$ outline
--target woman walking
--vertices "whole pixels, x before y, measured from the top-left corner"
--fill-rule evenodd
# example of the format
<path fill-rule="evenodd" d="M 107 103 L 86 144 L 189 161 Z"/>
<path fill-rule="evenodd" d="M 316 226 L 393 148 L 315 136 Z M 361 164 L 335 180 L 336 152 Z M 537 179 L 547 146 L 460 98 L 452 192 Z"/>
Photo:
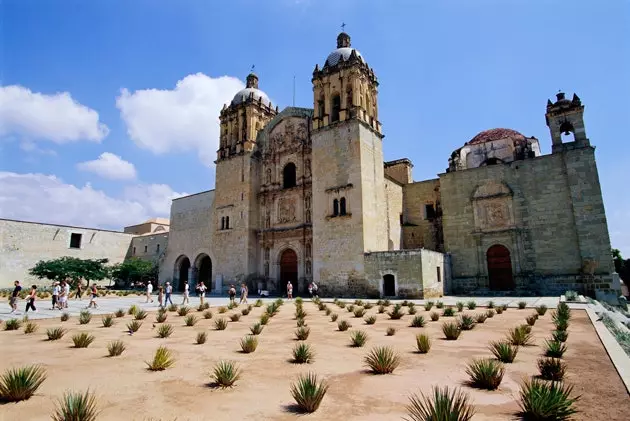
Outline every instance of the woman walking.
<path fill-rule="evenodd" d="M 94 309 L 98 307 L 96 301 L 96 300 L 98 296 L 98 291 L 96 285 L 97 284 L 92 284 L 91 291 L 91 298 L 89 303 L 87 307 L 85 308 L 91 308 L 93 305 Z"/>
<path fill-rule="evenodd" d="M 247 304 L 247 301 L 248 289 L 245 283 L 242 283 L 241 288 L 241 296 L 239 304 Z"/>
<path fill-rule="evenodd" d="M 36 312 L 37 310 L 35 306 L 36 294 L 37 287 L 36 285 L 32 285 L 30 292 L 27 298 L 27 302 L 25 312 L 26 314 L 29 310 L 29 308 Z"/>
<path fill-rule="evenodd" d="M 83 293 L 82 286 L 82 282 L 80 281 L 78 281 L 77 286 L 77 290 L 75 294 L 75 299 L 82 300 L 82 291 Z"/>
<path fill-rule="evenodd" d="M 293 299 L 293 286 L 291 282 L 289 280 L 287 283 L 287 296 L 289 300 Z"/>
<path fill-rule="evenodd" d="M 198 286 L 198 292 L 200 299 L 200 304 L 203 305 L 204 303 L 205 295 L 207 288 L 204 282 L 202 281 L 201 281 Z"/>
<path fill-rule="evenodd" d="M 189 285 L 187 282 L 184 286 L 183 298 L 182 305 L 188 304 L 189 302 Z"/>
<path fill-rule="evenodd" d="M 162 286 L 159 286 L 158 289 L 158 299 L 159 307 L 164 307 L 163 303 L 164 299 L 164 290 Z"/>

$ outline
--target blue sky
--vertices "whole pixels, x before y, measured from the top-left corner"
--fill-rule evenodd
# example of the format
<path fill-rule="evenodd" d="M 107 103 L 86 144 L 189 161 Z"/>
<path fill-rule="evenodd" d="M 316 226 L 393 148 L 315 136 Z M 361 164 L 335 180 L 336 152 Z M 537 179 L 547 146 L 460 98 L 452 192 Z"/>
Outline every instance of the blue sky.
<path fill-rule="evenodd" d="M 19 120 L 0 128 L 0 170 L 5 176 L 0 216 L 117 228 L 135 219 L 167 212 L 171 196 L 214 188 L 214 167 L 212 163 L 218 110 L 242 84 L 253 63 L 260 78 L 260 86 L 281 109 L 292 104 L 292 78 L 296 78 L 296 106 L 312 107 L 311 74 L 316 63 L 322 64 L 335 45 L 341 22 L 380 80 L 379 110 L 385 133 L 384 148 L 386 160 L 407 157 L 413 161 L 415 180 L 432 178 L 446 169 L 449 154 L 481 130 L 504 126 L 538 138 L 544 153 L 550 153 L 550 140 L 544 117 L 546 101 L 562 88 L 569 95 L 576 91 L 585 105 L 586 130 L 595 150 L 613 245 L 630 255 L 630 199 L 626 189 L 630 172 L 623 166 L 627 137 L 622 130 L 630 119 L 630 57 L 630 2 L 626 0 L 589 1 L 531 0 L 354 1 L 276 0 L 263 1 L 139 0 L 3 0 L 0 4 L 2 30 L 0 64 L 2 86 L 21 87 L 4 98 L 19 97 L 23 108 L 9 110 L 10 117 Z M 109 163 L 127 176 L 115 178 L 102 168 Z M 45 101 L 64 91 L 72 101 Z M 97 164 L 79 164 L 97 159 L 104 153 L 110 153 Z M 55 131 L 67 133 L 63 140 Z"/>

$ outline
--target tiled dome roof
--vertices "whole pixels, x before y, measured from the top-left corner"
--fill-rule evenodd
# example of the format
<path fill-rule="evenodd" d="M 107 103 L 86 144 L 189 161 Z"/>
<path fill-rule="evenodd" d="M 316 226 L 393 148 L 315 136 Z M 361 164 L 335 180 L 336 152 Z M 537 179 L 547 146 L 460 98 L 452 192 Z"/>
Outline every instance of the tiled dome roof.
<path fill-rule="evenodd" d="M 515 140 L 526 140 L 525 136 L 518 132 L 512 129 L 500 128 L 496 128 L 492 129 L 486 130 L 479 133 L 466 143 L 466 145 L 475 144 L 479 144 L 498 140 L 507 138 L 511 138 Z"/>

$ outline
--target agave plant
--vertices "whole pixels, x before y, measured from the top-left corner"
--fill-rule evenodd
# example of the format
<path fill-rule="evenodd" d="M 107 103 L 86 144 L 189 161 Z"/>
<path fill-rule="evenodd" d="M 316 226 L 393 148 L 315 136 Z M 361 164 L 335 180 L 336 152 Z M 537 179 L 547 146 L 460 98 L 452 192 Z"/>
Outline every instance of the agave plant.
<path fill-rule="evenodd" d="M 472 316 L 466 315 L 462 315 L 459 320 L 458 322 L 461 330 L 471 330 L 474 328 L 475 324 L 475 320 Z"/>
<path fill-rule="evenodd" d="M 345 320 L 342 320 L 338 322 L 338 327 L 339 331 L 347 331 L 351 326 L 351 324 Z"/>
<path fill-rule="evenodd" d="M 212 377 L 218 386 L 223 388 L 232 387 L 241 376 L 241 372 L 234 362 L 228 361 L 220 361 L 214 368 L 213 372 Z"/>
<path fill-rule="evenodd" d="M 125 350 L 126 348 L 125 344 L 121 341 L 120 340 L 116 340 L 111 342 L 107 345 L 108 353 L 109 356 L 112 357 L 121 355 Z"/>
<path fill-rule="evenodd" d="M 160 338 L 167 338 L 173 333 L 174 329 L 172 325 L 170 324 L 163 324 L 158 327 L 157 332 L 157 336 Z"/>
<path fill-rule="evenodd" d="M 205 331 L 201 331 L 197 333 L 196 338 L 196 343 L 200 345 L 205 343 L 207 340 L 207 334 Z"/>
<path fill-rule="evenodd" d="M 410 326 L 412 327 L 421 328 L 425 326 L 426 324 L 426 322 L 423 316 L 421 316 L 417 315 L 419 316 L 414 316 L 414 317 L 411 322 Z"/>
<path fill-rule="evenodd" d="M 559 331 L 566 331 L 568 328 L 568 320 L 564 319 L 554 320 L 555 329 Z"/>
<path fill-rule="evenodd" d="M 466 393 L 458 389 L 451 390 L 447 387 L 441 388 L 433 386 L 432 395 L 428 396 L 423 394 L 410 396 L 410 404 L 406 407 L 409 417 L 407 421 L 470 421 L 475 413 L 475 409 Z"/>
<path fill-rule="evenodd" d="M 258 335 L 261 333 L 262 333 L 264 326 L 260 323 L 256 323 L 250 327 L 250 330 L 253 335 Z"/>
<path fill-rule="evenodd" d="M 524 326 L 519 326 L 514 328 L 509 331 L 507 337 L 509 341 L 512 345 L 519 346 L 525 346 L 532 345 L 533 339 L 532 334 L 525 329 Z"/>
<path fill-rule="evenodd" d="M 417 313 L 417 309 L 414 305 L 410 305 L 408 308 L 408 314 L 413 315 L 415 315 Z M 412 304 L 414 303 L 409 303 Z"/>
<path fill-rule="evenodd" d="M 80 313 L 79 318 L 79 323 L 83 325 L 84 324 L 88 324 L 91 320 L 92 316 L 90 312 L 86 310 L 82 310 Z"/>
<path fill-rule="evenodd" d="M 475 319 L 476 323 L 481 324 L 482 324 L 486 321 L 487 317 L 488 316 L 484 313 L 480 313 L 475 316 Z"/>
<path fill-rule="evenodd" d="M 443 309 L 444 307 L 444 303 L 441 301 L 437 301 L 435 305 L 438 309 Z"/>
<path fill-rule="evenodd" d="M 129 332 L 134 333 L 138 331 L 142 325 L 142 322 L 135 320 L 130 321 L 132 322 L 127 323 L 127 325 L 126 326 Z"/>
<path fill-rule="evenodd" d="M 101 320 L 102 322 L 103 327 L 108 328 L 114 325 L 114 319 L 113 315 L 109 314 L 106 315 L 102 316 Z"/>
<path fill-rule="evenodd" d="M 537 320 L 538 316 L 537 314 L 535 314 L 528 316 L 526 319 L 527 324 L 530 326 L 534 326 Z"/>
<path fill-rule="evenodd" d="M 394 336 L 397 331 L 398 330 L 394 327 L 390 326 L 386 329 L 386 336 Z"/>
<path fill-rule="evenodd" d="M 296 326 L 299 327 L 303 327 L 307 326 L 305 319 L 301 318 L 300 318 L 296 320 Z"/>
<path fill-rule="evenodd" d="M 241 316 L 241 314 L 237 313 L 233 313 L 235 314 L 230 315 L 230 320 L 233 322 L 238 322 L 240 320 Z"/>
<path fill-rule="evenodd" d="M 350 313 L 352 313 L 355 309 L 355 305 L 351 304 L 346 307 L 346 310 Z"/>
<path fill-rule="evenodd" d="M 223 306 L 222 306 L 218 308 L 218 312 L 221 314 L 223 314 L 227 312 L 228 311 L 227 307 Z"/>
<path fill-rule="evenodd" d="M 455 311 L 451 306 L 444 308 L 442 315 L 444 317 L 452 317 L 455 315 Z"/>
<path fill-rule="evenodd" d="M 363 307 L 357 307 L 353 312 L 355 317 L 357 318 L 361 318 L 365 315 L 366 311 Z"/>
<path fill-rule="evenodd" d="M 381 314 L 385 313 L 386 309 L 386 307 L 382 305 L 380 305 L 377 310 L 379 314 Z"/>
<path fill-rule="evenodd" d="M 51 328 L 47 329 L 47 336 L 50 341 L 58 340 L 62 338 L 65 334 L 68 331 L 60 327 L 56 327 L 58 328 Z"/>
<path fill-rule="evenodd" d="M 404 311 L 402 311 L 402 307 L 400 304 L 396 304 L 393 309 L 392 311 L 388 312 L 390 319 L 395 320 L 401 319 L 404 315 Z"/>
<path fill-rule="evenodd" d="M 552 420 L 563 421 L 571 419 L 572 415 L 578 412 L 573 406 L 580 398 L 581 396 L 571 397 L 573 387 L 559 382 L 546 382 L 535 378 L 526 382 L 521 386 L 519 407 L 521 408 L 521 416 L 526 419 L 543 420 Z"/>
<path fill-rule="evenodd" d="M 95 340 L 94 336 L 89 334 L 86 332 L 80 332 L 82 333 L 75 334 L 72 338 L 75 348 L 86 348 Z"/>
<path fill-rule="evenodd" d="M 543 304 L 536 307 L 536 311 L 539 316 L 544 316 L 548 309 L 546 305 Z"/>
<path fill-rule="evenodd" d="M 241 339 L 240 343 L 243 353 L 251 353 L 255 351 L 258 345 L 258 339 L 256 336 L 252 335 L 246 335 L 245 337 Z"/>
<path fill-rule="evenodd" d="M 390 347 L 385 346 L 383 347 L 375 347 L 368 353 L 364 359 L 365 364 L 367 365 L 374 374 L 388 374 L 393 372 L 400 364 L 400 356 Z"/>
<path fill-rule="evenodd" d="M 130 315 L 135 316 L 136 313 L 140 310 L 138 306 L 134 304 L 135 305 L 131 305 L 127 312 Z"/>
<path fill-rule="evenodd" d="M 177 314 L 180 316 L 185 316 L 189 314 L 191 310 L 190 308 L 186 306 L 182 306 L 177 310 Z"/>
<path fill-rule="evenodd" d="M 184 319 L 185 323 L 186 326 L 191 327 L 195 325 L 199 320 L 194 314 L 190 314 L 184 317 L 186 318 Z"/>
<path fill-rule="evenodd" d="M 316 374 L 308 372 L 310 373 L 300 375 L 296 383 L 291 385 L 291 393 L 298 407 L 302 412 L 309 413 L 315 412 L 319 407 L 328 389 L 328 385 L 323 380 L 319 380 Z"/>
<path fill-rule="evenodd" d="M 68 421 L 72 420 L 91 421 L 96 420 L 100 412 L 97 407 L 97 398 L 89 389 L 85 393 L 65 392 L 63 396 L 56 404 L 52 419 L 54 421 Z"/>
<path fill-rule="evenodd" d="M 227 328 L 228 324 L 227 320 L 224 318 L 219 318 L 214 320 L 216 321 L 214 322 L 216 331 L 217 330 L 224 330 Z"/>
<path fill-rule="evenodd" d="M 134 316 L 135 320 L 144 320 L 148 315 L 148 314 L 145 310 L 141 309 L 137 311 Z"/>
<path fill-rule="evenodd" d="M 375 324 L 376 320 L 377 320 L 376 317 L 372 315 L 373 316 L 368 316 L 364 318 L 365 322 L 367 325 L 371 325 Z"/>
<path fill-rule="evenodd" d="M 425 312 L 426 311 L 430 311 L 434 305 L 433 301 L 427 301 L 424 305 Z"/>
<path fill-rule="evenodd" d="M 68 321 L 70 317 L 70 314 L 66 312 L 65 312 L 60 316 L 60 320 L 63 322 Z M 117 315 L 117 317 L 122 317 L 122 316 L 118 316 L 118 313 L 116 313 Z M 123 312 L 123 316 L 124 316 L 124 310 Z"/>
<path fill-rule="evenodd" d="M 416 344 L 418 352 L 423 354 L 428 353 L 431 347 L 431 341 L 429 336 L 425 334 L 420 334 L 416 335 Z"/>
<path fill-rule="evenodd" d="M 456 306 L 458 312 L 462 312 L 464 308 L 464 303 L 462 302 L 458 302 L 457 301 Z"/>
<path fill-rule="evenodd" d="M 561 358 L 566 351 L 567 350 L 567 346 L 561 342 L 553 340 L 546 340 L 545 343 L 546 343 L 545 356 L 550 357 L 557 358 Z"/>
<path fill-rule="evenodd" d="M 38 365 L 30 365 L 17 368 L 8 369 L 0 377 L 0 401 L 7 402 L 16 402 L 26 400 L 33 396 L 33 395 L 45 380 L 47 376 L 45 369 Z"/>
<path fill-rule="evenodd" d="M 442 326 L 442 330 L 444 335 L 447 340 L 457 340 L 459 337 L 461 333 L 461 329 L 458 323 L 454 322 L 445 322 Z"/>
<path fill-rule="evenodd" d="M 528 304 L 524 301 L 520 301 L 518 304 L 518 309 L 525 309 L 527 305 Z"/>
<path fill-rule="evenodd" d="M 325 310 L 325 314 L 326 316 L 330 316 L 330 315 L 332 312 L 333 311 L 329 308 L 326 308 Z"/>
<path fill-rule="evenodd" d="M 293 359 L 292 361 L 299 364 L 312 362 L 314 359 L 314 353 L 310 345 L 304 342 L 300 342 L 294 347 L 292 351 Z"/>
<path fill-rule="evenodd" d="M 367 310 L 371 309 L 374 305 L 372 303 L 368 302 L 367 301 L 363 307 Z"/>
<path fill-rule="evenodd" d="M 263 301 L 261 299 L 257 299 L 254 305 L 256 307 L 261 307 L 263 305 Z"/>
<path fill-rule="evenodd" d="M 476 302 L 472 300 L 467 302 L 467 307 L 469 310 L 473 310 L 475 309 L 477 305 Z"/>
<path fill-rule="evenodd" d="M 470 382 L 471 386 L 483 389 L 494 390 L 498 388 L 504 375 L 505 369 L 501 363 L 493 359 L 475 359 L 467 365 L 466 372 L 470 378 Z"/>
<path fill-rule="evenodd" d="M 153 360 L 149 362 L 145 362 L 147 365 L 149 370 L 154 371 L 162 371 L 174 365 L 175 361 L 171 351 L 167 348 L 161 345 L 156 351 Z"/>
<path fill-rule="evenodd" d="M 431 312 L 430 315 L 431 320 L 434 321 L 438 321 L 440 317 L 440 314 L 436 312 Z"/>
<path fill-rule="evenodd" d="M 295 333 L 296 339 L 302 341 L 307 339 L 310 333 L 310 328 L 306 327 L 300 327 L 296 329 Z"/>
<path fill-rule="evenodd" d="M 24 327 L 24 334 L 30 334 L 34 333 L 39 329 L 39 325 L 36 322 L 30 321 L 26 323 Z"/>
<path fill-rule="evenodd" d="M 351 337 L 351 346 L 354 347 L 361 347 L 367 342 L 368 338 L 368 336 L 366 332 L 362 331 L 358 330 L 360 331 L 355 331 L 351 332 L 350 339 Z"/>
<path fill-rule="evenodd" d="M 295 318 L 297 319 L 304 318 L 307 316 L 307 312 L 302 309 L 304 308 L 300 307 L 297 307 L 295 313 Z"/>
<path fill-rule="evenodd" d="M 557 358 L 541 358 L 537 361 L 537 365 L 542 379 L 556 381 L 562 381 L 566 372 L 567 366 L 561 359 Z"/>
<path fill-rule="evenodd" d="M 490 309 L 486 311 L 486 314 L 485 312 L 487 318 L 493 318 L 495 314 L 495 311 L 492 309 Z"/>
<path fill-rule="evenodd" d="M 125 316 L 125 314 L 126 314 L 124 309 L 119 309 L 114 313 L 117 318 L 120 318 Z"/>
<path fill-rule="evenodd" d="M 260 322 L 262 325 L 266 325 L 269 322 L 270 318 L 269 314 L 265 313 L 263 313 L 260 318 Z"/>
<path fill-rule="evenodd" d="M 557 330 L 552 332 L 553 340 L 559 342 L 566 342 L 566 341 L 568 338 L 568 332 L 566 331 L 559 331 Z"/>
<path fill-rule="evenodd" d="M 491 342 L 489 348 L 490 350 L 499 361 L 503 363 L 512 363 L 515 359 L 518 352 L 518 346 L 513 345 L 509 342 L 505 341 L 497 341 L 495 342 Z"/>
<path fill-rule="evenodd" d="M 323 311 L 326 310 L 327 307 L 326 306 L 323 302 L 319 302 L 318 305 L 318 309 L 319 311 Z"/>

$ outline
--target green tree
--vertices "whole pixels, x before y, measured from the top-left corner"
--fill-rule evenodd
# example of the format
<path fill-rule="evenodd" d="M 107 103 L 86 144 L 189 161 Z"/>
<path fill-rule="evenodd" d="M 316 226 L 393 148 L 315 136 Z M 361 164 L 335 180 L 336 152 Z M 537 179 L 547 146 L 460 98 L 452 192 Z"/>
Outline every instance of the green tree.
<path fill-rule="evenodd" d="M 615 269 L 616 272 L 619 273 L 622 271 L 622 268 L 624 264 L 623 258 L 619 249 L 614 249 L 613 247 L 612 252 Z"/>
<path fill-rule="evenodd" d="M 79 281 L 86 280 L 89 286 L 89 281 L 99 281 L 105 279 L 109 276 L 109 270 L 107 266 L 108 259 L 82 259 L 66 256 L 61 258 L 37 262 L 35 266 L 29 270 L 30 275 L 35 276 L 41 279 L 47 279 L 57 281 L 69 280 L 72 286 L 76 286 Z"/>
<path fill-rule="evenodd" d="M 152 261 L 149 261 L 136 258 L 130 258 L 121 263 L 112 266 L 111 271 L 112 277 L 116 280 L 121 282 L 128 286 L 132 282 L 144 281 L 157 279 L 158 271 L 158 267 L 156 263 Z"/>

